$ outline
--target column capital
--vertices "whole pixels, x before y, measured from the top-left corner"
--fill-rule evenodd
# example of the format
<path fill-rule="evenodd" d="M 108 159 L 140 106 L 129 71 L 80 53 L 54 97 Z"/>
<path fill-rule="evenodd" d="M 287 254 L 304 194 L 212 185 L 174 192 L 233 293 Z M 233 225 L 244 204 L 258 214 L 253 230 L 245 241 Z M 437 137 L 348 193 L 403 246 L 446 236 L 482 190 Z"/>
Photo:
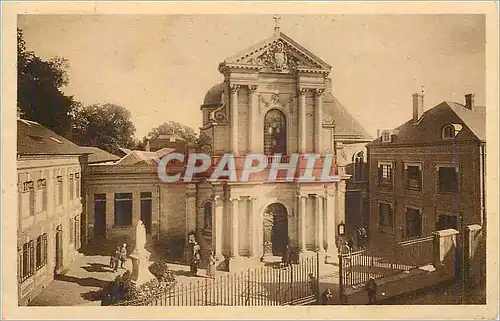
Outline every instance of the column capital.
<path fill-rule="evenodd" d="M 303 199 L 308 198 L 308 194 L 296 194 L 296 198 L 299 199 Z"/>
<path fill-rule="evenodd" d="M 233 202 L 236 201 L 238 201 L 242 198 L 239 196 L 232 196 L 228 197 L 228 200 Z"/>
<path fill-rule="evenodd" d="M 322 88 L 316 88 L 314 91 L 317 97 L 321 97 L 323 95 L 324 91 L 324 89 Z"/>
<path fill-rule="evenodd" d="M 251 84 L 247 86 L 250 92 L 253 93 L 257 91 L 258 87 L 258 85 L 256 84 Z"/>
<path fill-rule="evenodd" d="M 230 87 L 229 85 L 231 93 L 237 93 L 239 90 L 241 86 L 238 84 L 230 84 Z"/>
<path fill-rule="evenodd" d="M 309 88 L 299 87 L 298 90 L 299 95 L 301 96 L 306 95 L 309 90 L 310 90 Z"/>

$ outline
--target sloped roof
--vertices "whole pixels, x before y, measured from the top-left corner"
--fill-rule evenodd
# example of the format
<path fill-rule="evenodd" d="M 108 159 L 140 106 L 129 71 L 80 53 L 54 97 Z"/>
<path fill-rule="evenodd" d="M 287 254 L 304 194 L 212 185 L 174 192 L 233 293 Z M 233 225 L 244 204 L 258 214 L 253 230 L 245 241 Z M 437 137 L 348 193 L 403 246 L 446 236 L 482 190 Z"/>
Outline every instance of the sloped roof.
<path fill-rule="evenodd" d="M 475 106 L 474 110 L 470 110 L 463 105 L 455 102 L 446 102 L 451 109 L 460 117 L 467 127 L 481 140 L 486 140 L 486 107 L 482 106 Z"/>
<path fill-rule="evenodd" d="M 462 125 L 462 129 L 456 134 L 455 139 L 449 142 L 471 140 L 478 140 L 485 141 L 486 137 L 485 133 L 486 117 L 485 107 L 477 106 L 472 110 L 468 109 L 463 105 L 455 102 L 443 101 L 443 102 L 424 112 L 418 123 L 415 124 L 412 119 L 409 120 L 395 129 L 395 134 L 391 143 L 382 143 L 380 136 L 368 145 L 385 145 L 389 146 L 397 144 L 409 144 L 428 143 L 443 142 L 442 135 L 442 130 L 445 125 L 452 124 L 457 124 Z"/>
<path fill-rule="evenodd" d="M 114 164 L 121 166 L 126 165 L 138 165 L 140 164 L 152 166 L 153 165 L 158 165 L 162 157 L 174 151 L 174 148 L 164 148 L 157 151 L 153 152 L 134 150 L 122 158 Z"/>
<path fill-rule="evenodd" d="M 335 124 L 335 137 L 356 139 L 368 141 L 374 138 L 363 128 L 363 127 L 348 111 L 346 107 L 342 105 L 336 97 L 329 93 L 325 94 L 324 107 L 326 111 L 324 114 L 328 113 L 330 117 L 334 120 Z"/>
<path fill-rule="evenodd" d="M 116 161 L 120 159 L 120 157 L 119 157 L 101 149 L 96 147 L 88 146 L 81 146 L 80 148 L 87 151 L 89 153 L 90 153 L 88 157 L 88 163 L 99 163 L 112 161 Z"/>
<path fill-rule="evenodd" d="M 36 122 L 22 119 L 17 119 L 17 154 L 22 155 L 71 155 L 86 154 L 89 152 L 67 139 L 59 135 L 47 128 Z"/>

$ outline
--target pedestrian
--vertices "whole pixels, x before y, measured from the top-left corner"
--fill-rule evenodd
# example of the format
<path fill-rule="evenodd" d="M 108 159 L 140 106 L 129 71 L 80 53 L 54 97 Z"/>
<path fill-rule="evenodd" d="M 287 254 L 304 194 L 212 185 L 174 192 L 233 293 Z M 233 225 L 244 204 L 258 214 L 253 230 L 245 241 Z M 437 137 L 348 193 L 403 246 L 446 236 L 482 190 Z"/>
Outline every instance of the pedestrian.
<path fill-rule="evenodd" d="M 322 300 L 321 304 L 324 305 L 330 305 L 333 297 L 333 295 L 330 288 L 326 288 L 322 295 Z"/>
<path fill-rule="evenodd" d="M 308 277 L 309 277 L 309 287 L 316 300 L 318 300 L 318 282 L 317 280 L 311 272 Z"/>
<path fill-rule="evenodd" d="M 285 247 L 283 255 L 282 260 L 283 265 L 286 267 L 291 265 L 291 257 L 290 248 L 288 244 Z"/>
<path fill-rule="evenodd" d="M 127 245 L 128 244 L 124 243 L 120 251 L 120 257 L 119 255 L 120 263 L 120 268 L 124 269 L 124 266 L 123 266 L 127 259 Z"/>
<path fill-rule="evenodd" d="M 192 256 L 191 267 L 191 271 L 193 275 L 193 276 L 197 276 L 198 266 L 201 259 L 200 251 L 201 251 L 200 247 L 196 241 L 194 241 L 193 244 Z"/>
<path fill-rule="evenodd" d="M 370 277 L 365 286 L 366 292 L 367 290 L 369 304 L 374 304 L 376 300 L 376 295 L 377 285 L 374 277 Z"/>
<path fill-rule="evenodd" d="M 112 258 L 113 262 L 113 271 L 116 272 L 118 271 L 119 263 L 121 254 L 121 250 L 120 246 L 117 246 Z"/>
<path fill-rule="evenodd" d="M 211 251 L 207 268 L 207 276 L 211 278 L 215 278 L 216 268 L 216 261 L 215 252 L 213 251 Z"/>

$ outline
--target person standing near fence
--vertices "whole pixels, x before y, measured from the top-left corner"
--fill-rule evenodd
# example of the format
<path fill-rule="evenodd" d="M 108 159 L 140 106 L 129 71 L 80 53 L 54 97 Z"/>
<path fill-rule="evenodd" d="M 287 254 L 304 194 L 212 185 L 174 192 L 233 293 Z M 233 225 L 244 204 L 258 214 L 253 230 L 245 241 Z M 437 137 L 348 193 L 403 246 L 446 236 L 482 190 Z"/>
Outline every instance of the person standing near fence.
<path fill-rule="evenodd" d="M 195 240 L 193 243 L 192 257 L 191 264 L 191 271 L 193 275 L 193 276 L 197 276 L 197 274 L 199 263 L 201 259 L 201 257 L 200 253 L 201 249 L 197 242 Z"/>
<path fill-rule="evenodd" d="M 211 278 L 215 278 L 216 270 L 216 261 L 215 252 L 213 251 L 211 251 L 208 263 L 207 270 L 207 276 Z"/>
<path fill-rule="evenodd" d="M 377 285 L 374 277 L 370 277 L 365 286 L 368 295 L 368 299 L 369 303 L 367 304 L 375 304 L 376 298 Z"/>

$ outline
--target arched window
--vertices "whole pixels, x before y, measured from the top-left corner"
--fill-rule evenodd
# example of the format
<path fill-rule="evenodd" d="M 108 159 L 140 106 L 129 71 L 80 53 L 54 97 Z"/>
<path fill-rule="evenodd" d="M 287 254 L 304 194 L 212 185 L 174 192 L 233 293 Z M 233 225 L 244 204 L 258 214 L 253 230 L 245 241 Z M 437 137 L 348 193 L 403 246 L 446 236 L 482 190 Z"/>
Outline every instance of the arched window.
<path fill-rule="evenodd" d="M 212 231 L 212 202 L 210 201 L 206 201 L 204 204 L 204 231 L 203 229 L 204 234 L 209 235 L 211 235 Z"/>
<path fill-rule="evenodd" d="M 364 153 L 365 152 L 361 151 L 357 153 L 356 153 L 354 157 L 354 180 L 359 181 L 364 180 Z"/>
<path fill-rule="evenodd" d="M 449 124 L 449 125 L 444 126 L 442 132 L 442 138 L 445 139 L 453 139 L 455 136 L 455 128 L 453 125 Z"/>
<path fill-rule="evenodd" d="M 276 109 L 272 109 L 266 113 L 264 121 L 264 152 L 266 155 L 270 155 L 278 153 L 285 155 L 287 152 L 287 148 L 286 119 L 284 113 Z"/>

